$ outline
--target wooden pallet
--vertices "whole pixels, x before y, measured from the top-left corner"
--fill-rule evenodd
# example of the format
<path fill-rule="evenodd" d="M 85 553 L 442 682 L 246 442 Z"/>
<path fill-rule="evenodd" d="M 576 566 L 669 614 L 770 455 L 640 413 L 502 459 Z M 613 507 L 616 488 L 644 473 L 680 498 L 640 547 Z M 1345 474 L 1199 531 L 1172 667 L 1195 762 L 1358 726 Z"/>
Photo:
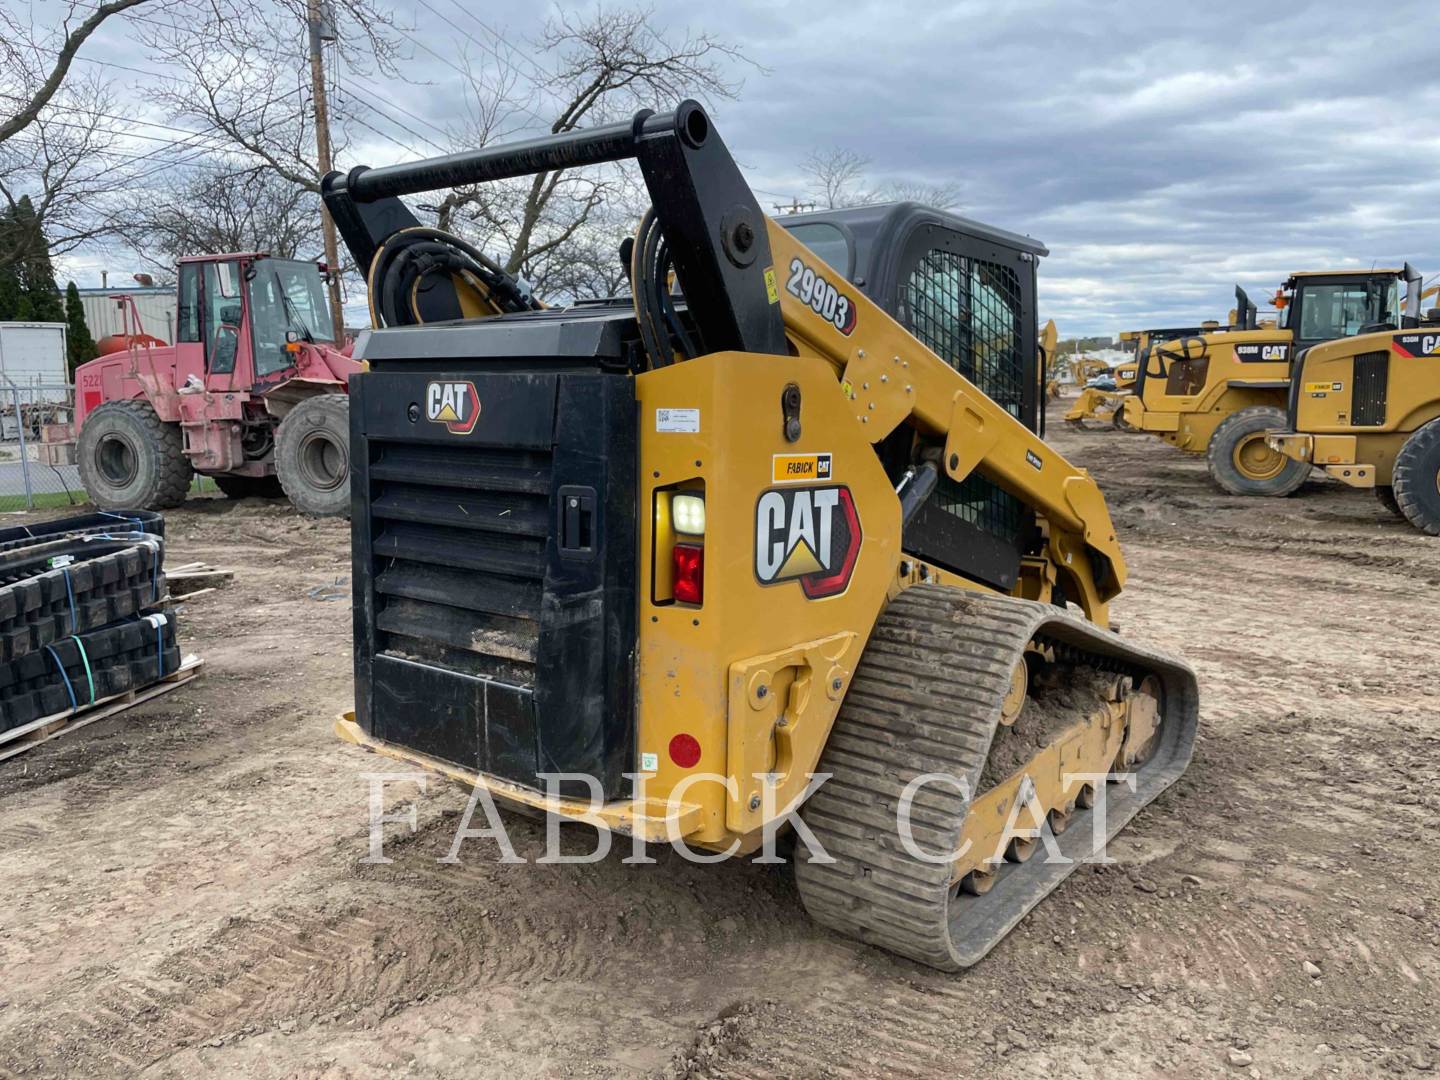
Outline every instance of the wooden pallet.
<path fill-rule="evenodd" d="M 124 711 L 136 705 L 172 691 L 195 679 L 203 669 L 204 661 L 195 655 L 190 655 L 183 658 L 181 665 L 176 671 L 147 686 L 104 698 L 75 712 L 68 711 L 41 718 L 0 734 L 0 763 L 43 743 Z"/>

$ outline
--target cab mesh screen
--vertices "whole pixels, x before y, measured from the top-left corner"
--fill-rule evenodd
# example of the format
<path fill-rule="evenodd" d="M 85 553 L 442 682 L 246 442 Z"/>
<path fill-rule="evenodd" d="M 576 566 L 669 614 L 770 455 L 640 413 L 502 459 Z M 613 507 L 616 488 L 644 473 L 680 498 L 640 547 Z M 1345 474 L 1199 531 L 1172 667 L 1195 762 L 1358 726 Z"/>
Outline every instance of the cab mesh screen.
<path fill-rule="evenodd" d="M 1022 350 L 1020 281 L 1012 268 L 934 248 L 921 259 L 906 281 L 902 311 L 917 338 L 1016 418 L 1022 418 L 1026 372 Z M 1017 540 L 1022 521 L 1022 507 L 1016 498 L 975 472 L 959 483 L 942 474 L 933 499 L 936 506 L 989 533 L 1010 540 Z"/>
<path fill-rule="evenodd" d="M 934 248 L 921 259 L 906 283 L 905 307 L 912 323 L 911 330 L 933 351 L 1018 419 L 1022 416 L 1026 374 L 1020 334 L 1020 282 L 1011 268 Z"/>

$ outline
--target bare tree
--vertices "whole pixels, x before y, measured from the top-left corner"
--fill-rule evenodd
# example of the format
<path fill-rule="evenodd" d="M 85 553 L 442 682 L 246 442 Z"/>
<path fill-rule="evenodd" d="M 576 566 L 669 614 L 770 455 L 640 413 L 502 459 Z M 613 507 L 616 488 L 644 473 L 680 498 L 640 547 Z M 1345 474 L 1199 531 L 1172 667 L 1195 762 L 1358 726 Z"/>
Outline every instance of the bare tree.
<path fill-rule="evenodd" d="M 315 258 L 321 248 L 318 197 L 307 188 L 290 182 L 272 170 L 258 166 L 239 169 L 219 159 L 184 172 L 145 191 L 132 193 L 115 217 L 141 258 L 162 274 L 171 273 L 180 256 L 241 251 L 265 251 L 284 258 Z"/>
<path fill-rule="evenodd" d="M 952 182 L 933 184 L 923 182 L 890 180 L 883 183 L 875 190 L 875 202 L 895 202 L 908 201 L 920 203 L 940 210 L 953 210 L 962 203 L 962 192 L 959 184 Z"/>
<path fill-rule="evenodd" d="M 69 0 L 56 28 L 49 32 L 37 33 L 32 25 L 7 7 L 0 7 L 0 145 L 30 127 L 59 92 L 77 55 L 87 39 L 109 18 L 144 3 L 148 0 L 107 0 L 97 5 Z"/>
<path fill-rule="evenodd" d="M 128 159 L 112 156 L 117 137 L 107 123 L 112 101 L 104 82 L 90 78 L 72 81 L 50 99 L 52 107 L 40 110 L 24 130 L 0 143 L 0 205 L 13 212 L 27 196 L 33 209 L 33 228 L 9 231 L 9 241 L 0 248 L 0 267 L 24 260 L 41 251 L 48 237 L 50 254 L 62 254 L 113 229 L 103 203 L 115 184 L 114 170 Z"/>
<path fill-rule="evenodd" d="M 307 82 L 302 76 L 306 44 L 301 32 L 307 14 L 304 0 L 206 0 L 217 7 L 216 17 L 145 24 L 143 39 L 154 57 L 177 73 L 155 86 L 154 97 L 176 120 L 185 122 L 225 148 L 232 166 L 265 168 L 296 187 L 318 193 L 320 177 L 316 162 L 313 107 Z M 341 61 L 355 71 L 379 70 L 393 74 L 402 55 L 401 26 L 391 12 L 374 0 L 333 0 L 336 50 Z M 333 116 L 337 151 L 345 145 L 345 116 Z"/>
<path fill-rule="evenodd" d="M 535 119 L 546 115 L 551 133 L 604 123 L 646 107 L 665 108 L 686 97 L 733 99 L 742 85 L 729 74 L 734 65 L 749 63 L 737 47 L 705 33 L 668 34 L 657 27 L 652 8 L 598 9 L 583 13 L 562 13 L 548 22 L 535 49 L 553 60 L 553 75 L 533 67 L 521 72 L 516 64 L 502 65 L 499 88 L 470 79 L 470 124 L 454 134 L 460 147 L 483 146 L 514 131 L 519 111 Z M 595 273 L 603 265 L 620 266 L 614 252 L 620 238 L 633 226 L 634 216 L 606 215 L 602 208 L 636 201 L 635 174 L 623 166 L 543 172 L 525 180 L 454 189 L 438 205 L 440 228 L 474 231 L 484 246 L 499 253 L 507 271 L 523 274 L 543 292 L 553 285 L 566 291 L 588 281 L 613 292 L 620 283 L 613 271 Z M 609 265 L 602 254 L 610 247 Z"/>
<path fill-rule="evenodd" d="M 800 163 L 810 185 L 809 195 L 821 208 L 834 209 L 862 204 L 867 201 L 861 188 L 871 162 L 869 158 L 854 151 L 838 147 L 822 150 L 814 150 Z"/>
<path fill-rule="evenodd" d="M 952 182 L 933 184 L 910 180 L 888 180 L 874 187 L 867 177 L 872 161 L 858 152 L 839 147 L 812 151 L 799 165 L 810 185 L 808 196 L 822 207 L 832 209 L 901 201 L 913 201 L 939 209 L 952 209 L 961 203 L 960 186 Z"/>

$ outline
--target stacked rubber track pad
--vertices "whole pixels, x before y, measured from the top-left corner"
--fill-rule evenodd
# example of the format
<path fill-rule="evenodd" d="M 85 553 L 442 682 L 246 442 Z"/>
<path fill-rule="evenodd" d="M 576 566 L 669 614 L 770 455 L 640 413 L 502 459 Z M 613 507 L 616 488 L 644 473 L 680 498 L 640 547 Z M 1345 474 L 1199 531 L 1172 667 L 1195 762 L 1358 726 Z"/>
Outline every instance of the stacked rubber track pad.
<path fill-rule="evenodd" d="M 87 515 L 33 526 L 0 530 L 0 734 L 45 717 L 77 711 L 95 702 L 147 685 L 177 670 L 180 663 L 174 610 L 165 607 L 163 520 L 157 514 Z"/>

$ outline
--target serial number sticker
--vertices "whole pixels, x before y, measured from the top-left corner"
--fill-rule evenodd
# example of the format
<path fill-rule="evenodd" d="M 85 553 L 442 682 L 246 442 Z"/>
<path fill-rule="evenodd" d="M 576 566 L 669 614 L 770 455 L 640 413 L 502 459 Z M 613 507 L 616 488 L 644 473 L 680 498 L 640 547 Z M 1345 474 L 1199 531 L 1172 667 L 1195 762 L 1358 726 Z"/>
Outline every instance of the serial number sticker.
<path fill-rule="evenodd" d="M 700 410 L 696 408 L 656 408 L 656 433 L 700 433 Z"/>
<path fill-rule="evenodd" d="M 772 454 L 772 482 L 779 484 L 829 480 L 832 476 L 832 455 L 828 453 L 815 453 L 811 454 Z"/>
<path fill-rule="evenodd" d="M 642 772 L 653 772 L 658 771 L 658 754 L 654 753 L 642 753 L 641 760 L 641 768 Z"/>

